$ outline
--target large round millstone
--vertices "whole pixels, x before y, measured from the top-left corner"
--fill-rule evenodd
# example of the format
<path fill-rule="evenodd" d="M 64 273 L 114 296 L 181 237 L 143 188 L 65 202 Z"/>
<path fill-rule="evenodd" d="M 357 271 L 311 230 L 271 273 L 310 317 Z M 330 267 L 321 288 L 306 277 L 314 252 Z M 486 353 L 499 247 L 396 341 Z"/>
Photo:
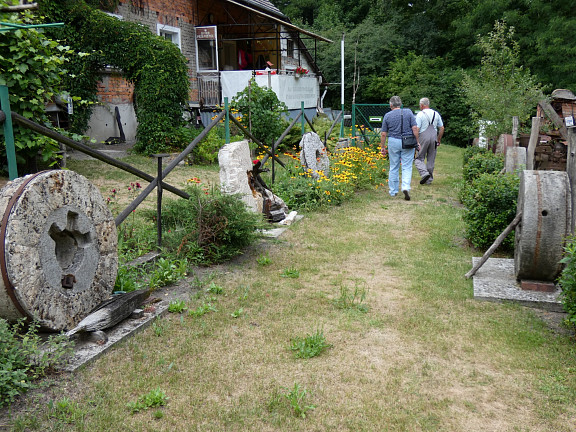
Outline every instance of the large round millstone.
<path fill-rule="evenodd" d="M 570 233 L 571 217 L 571 198 L 569 178 L 567 172 L 555 171 L 538 171 L 524 170 L 521 174 L 517 208 L 518 212 L 522 212 L 522 219 L 515 232 L 515 271 L 517 279 L 548 281 L 555 281 L 562 268 L 561 261 L 566 236 Z"/>
<path fill-rule="evenodd" d="M 113 217 L 98 189 L 82 176 L 72 171 L 54 170 L 31 175 L 9 182 L 0 192 L 0 215 L 3 219 L 0 230 L 0 317 L 10 320 L 26 317 L 35 320 L 46 330 L 59 331 L 71 329 L 112 293 L 118 269 L 117 244 L 117 233 Z"/>

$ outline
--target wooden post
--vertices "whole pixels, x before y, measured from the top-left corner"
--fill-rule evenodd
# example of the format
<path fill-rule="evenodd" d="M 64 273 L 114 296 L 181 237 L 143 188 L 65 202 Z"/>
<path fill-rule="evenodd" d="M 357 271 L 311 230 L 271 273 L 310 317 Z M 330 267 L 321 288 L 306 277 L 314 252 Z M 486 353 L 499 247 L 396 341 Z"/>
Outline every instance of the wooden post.
<path fill-rule="evenodd" d="M 9 174 L 9 179 L 13 180 L 18 177 L 16 157 L 15 144 L 12 121 L 12 113 L 10 107 L 8 86 L 1 85 L 0 88 L 0 108 L 4 112 L 5 116 L 3 123 L 5 142 L 5 146 L 7 158 Z"/>
<path fill-rule="evenodd" d="M 518 134 L 519 120 L 518 116 L 514 116 L 512 120 L 513 120 L 512 135 L 513 145 L 514 147 L 518 147 L 517 136 Z"/>
<path fill-rule="evenodd" d="M 539 137 L 540 124 L 541 120 L 540 117 L 532 117 L 532 125 L 529 143 L 527 151 L 526 170 L 534 170 L 534 159 L 535 149 L 538 143 Z"/>
<path fill-rule="evenodd" d="M 571 192 L 571 206 L 572 210 L 571 219 L 571 228 L 570 230 L 573 235 L 574 232 L 576 219 L 575 215 L 576 215 L 575 207 L 576 201 L 576 128 L 570 127 L 567 131 L 568 139 L 568 143 L 567 160 L 566 169 L 569 179 L 570 186 Z"/>
<path fill-rule="evenodd" d="M 161 154 L 152 154 L 153 157 L 157 158 L 157 248 L 160 252 L 162 244 L 162 224 L 161 220 L 162 214 L 162 196 L 163 192 L 162 185 L 163 176 L 162 163 L 163 158 L 170 155 L 166 153 Z"/>

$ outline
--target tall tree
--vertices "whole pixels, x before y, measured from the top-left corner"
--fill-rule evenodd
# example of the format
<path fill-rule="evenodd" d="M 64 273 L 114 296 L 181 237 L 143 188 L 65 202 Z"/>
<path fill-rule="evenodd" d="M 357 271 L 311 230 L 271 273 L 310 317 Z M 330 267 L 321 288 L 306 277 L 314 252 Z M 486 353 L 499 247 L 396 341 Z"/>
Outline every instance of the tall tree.
<path fill-rule="evenodd" d="M 518 116 L 521 122 L 527 120 L 539 101 L 543 97 L 540 85 L 529 71 L 519 64 L 520 56 L 519 46 L 514 37 L 514 28 L 508 26 L 504 21 L 497 21 L 494 26 L 494 30 L 485 37 L 479 38 L 476 44 L 483 54 L 480 67 L 477 72 L 464 74 L 463 89 L 473 110 L 474 118 L 479 121 L 487 121 L 486 131 L 489 136 L 496 136 L 510 130 L 513 116 Z"/>

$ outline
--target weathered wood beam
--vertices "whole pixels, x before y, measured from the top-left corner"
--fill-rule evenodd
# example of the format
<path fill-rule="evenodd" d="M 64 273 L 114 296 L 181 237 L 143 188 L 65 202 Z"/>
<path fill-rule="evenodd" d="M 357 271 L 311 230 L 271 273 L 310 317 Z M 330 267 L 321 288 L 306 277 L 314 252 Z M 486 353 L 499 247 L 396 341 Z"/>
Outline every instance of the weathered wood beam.
<path fill-rule="evenodd" d="M 544 100 L 539 102 L 540 107 L 542 108 L 544 112 L 552 121 L 558 128 L 561 135 L 564 140 L 568 140 L 568 135 L 566 126 L 565 126 L 563 121 L 548 101 Z"/>
<path fill-rule="evenodd" d="M 276 149 L 288 134 L 300 118 L 302 114 L 302 112 L 300 112 L 293 120 L 273 146 L 272 151 L 274 154 L 276 150 Z M 263 157 L 262 161 L 262 165 L 264 165 L 268 159 L 269 158 L 269 154 L 267 154 Z"/>
<path fill-rule="evenodd" d="M 248 138 L 249 138 L 265 152 L 283 167 L 285 168 L 285 164 L 275 155 L 259 140 L 242 125 L 234 116 L 230 116 L 230 121 L 231 119 Z"/>
<path fill-rule="evenodd" d="M 92 157 L 128 172 L 138 177 L 151 182 L 156 178 L 128 164 L 113 158 L 86 145 L 76 141 L 57 132 L 36 123 L 16 113 L 12 112 L 12 119 L 16 122 L 27 127 L 32 130 L 55 140 Z M 187 193 L 168 184 L 162 183 L 163 189 L 167 190 L 183 198 L 187 199 L 190 197 Z"/>
<path fill-rule="evenodd" d="M 478 262 L 474 266 L 465 276 L 468 279 L 474 275 L 478 270 L 488 259 L 501 244 L 504 240 L 510 233 L 520 222 L 522 218 L 522 214 L 523 213 L 519 212 L 514 219 L 505 229 L 498 237 Z"/>

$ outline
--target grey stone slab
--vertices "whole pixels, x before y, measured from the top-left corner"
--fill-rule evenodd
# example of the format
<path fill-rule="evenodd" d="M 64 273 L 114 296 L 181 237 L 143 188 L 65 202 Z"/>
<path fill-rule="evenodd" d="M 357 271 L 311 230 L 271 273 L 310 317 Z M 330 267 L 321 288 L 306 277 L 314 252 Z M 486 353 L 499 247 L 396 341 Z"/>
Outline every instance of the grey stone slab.
<path fill-rule="evenodd" d="M 519 281 L 515 279 L 514 259 L 493 258 L 489 258 L 486 262 L 477 272 L 473 278 L 474 298 L 478 300 L 493 301 L 510 301 L 518 303 L 524 306 L 539 308 L 551 311 L 562 312 L 563 310 L 559 297 L 561 291 L 558 285 L 554 292 L 542 292 L 526 290 L 522 290 Z M 481 259 L 478 257 L 472 257 L 472 266 Z"/>

